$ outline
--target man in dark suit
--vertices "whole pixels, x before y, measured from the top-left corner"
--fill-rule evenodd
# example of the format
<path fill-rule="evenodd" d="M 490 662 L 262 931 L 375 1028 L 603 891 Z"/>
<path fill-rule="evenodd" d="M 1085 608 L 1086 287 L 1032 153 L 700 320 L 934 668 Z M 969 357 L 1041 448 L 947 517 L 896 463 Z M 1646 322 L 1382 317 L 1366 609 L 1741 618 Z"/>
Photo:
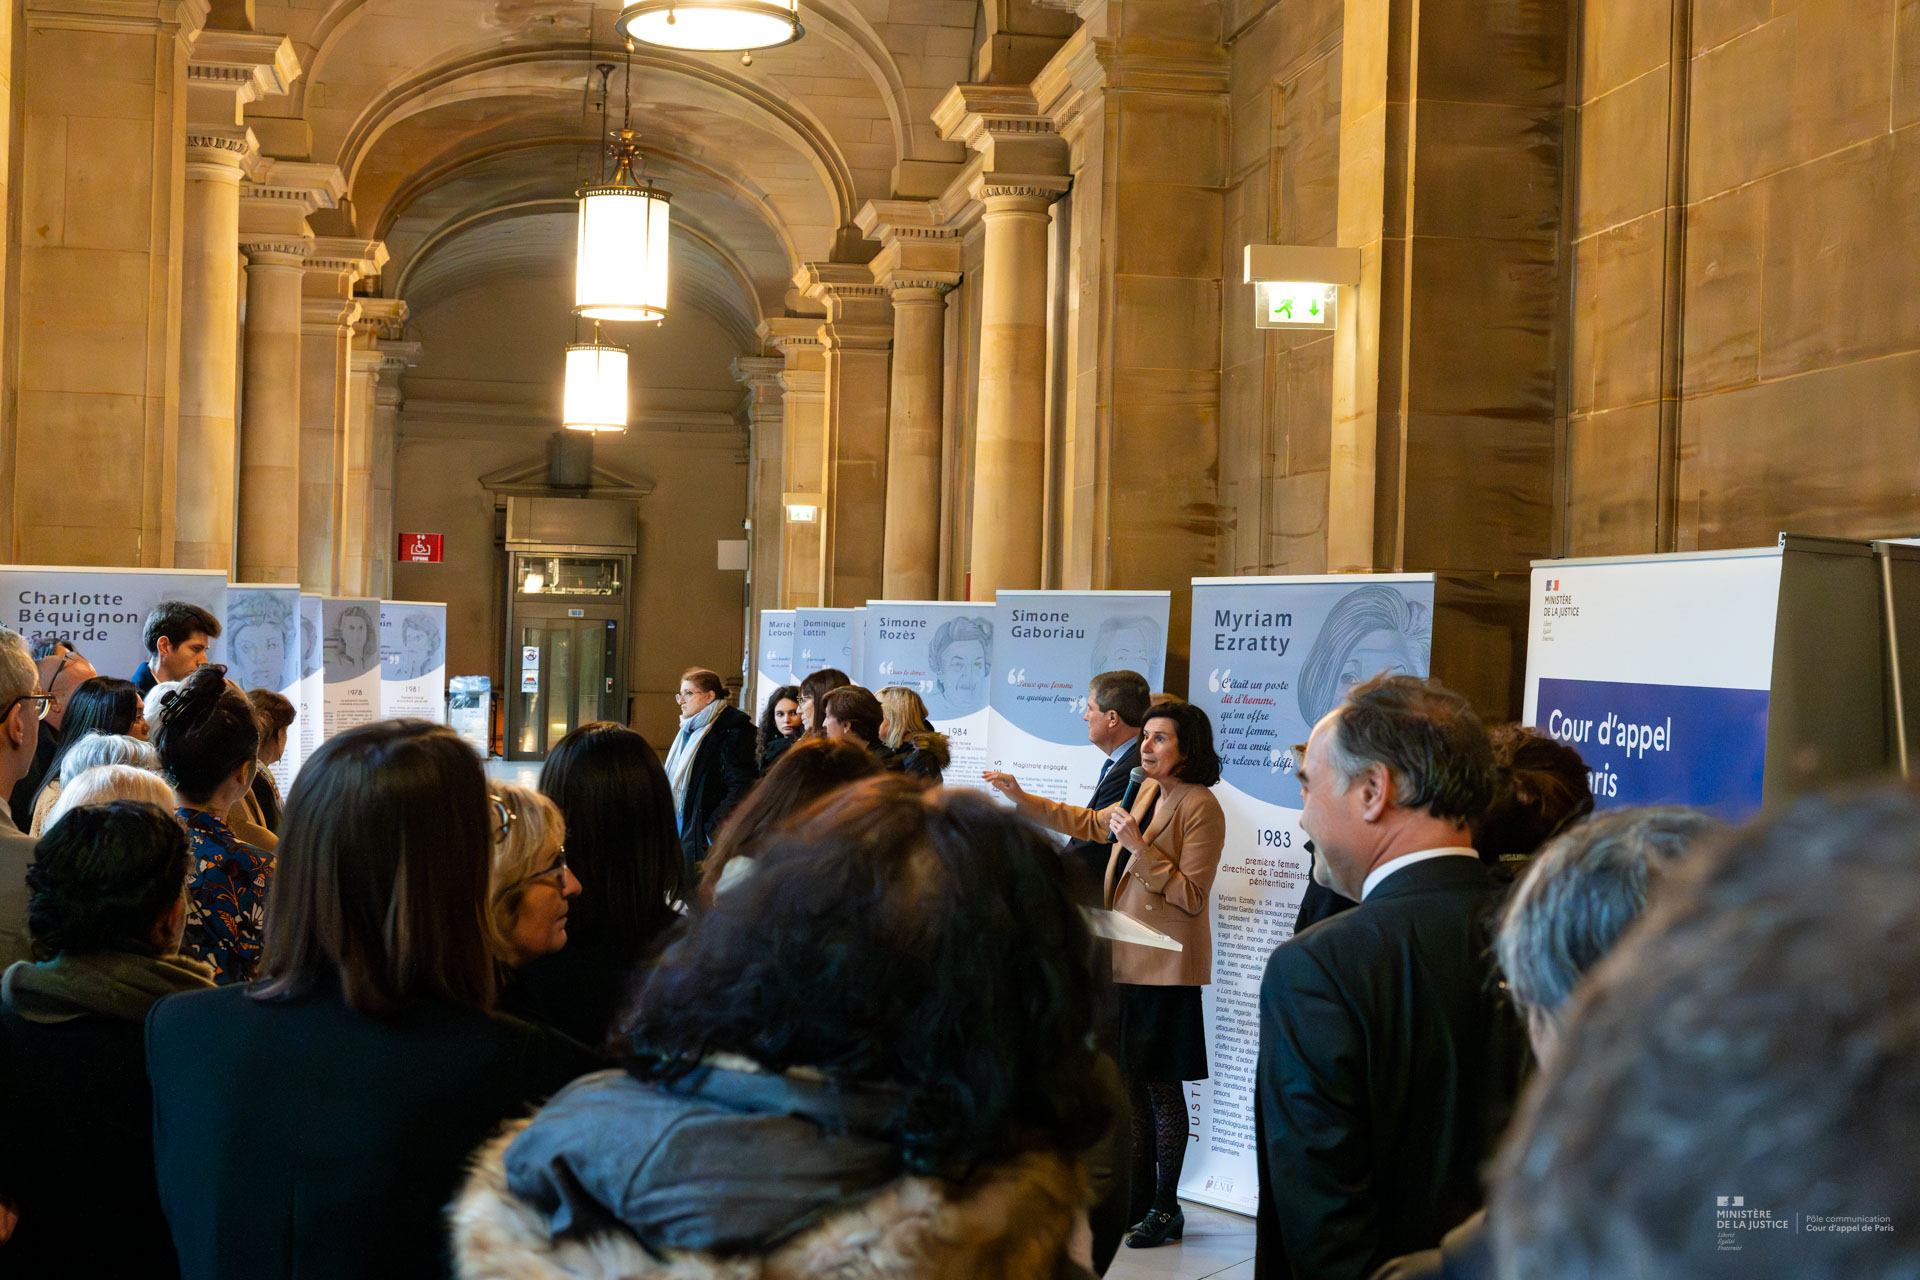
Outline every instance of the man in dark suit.
<path fill-rule="evenodd" d="M 1256 1274 L 1264 1280 L 1364 1280 L 1391 1258 L 1433 1245 L 1483 1203 L 1480 1173 L 1513 1109 L 1528 1055 L 1522 1024 L 1499 995 L 1488 947 L 1499 888 L 1470 846 L 1469 824 L 1491 795 L 1492 769 L 1488 737 L 1467 701 L 1435 683 L 1402 676 L 1369 680 L 1314 727 L 1301 771 L 1303 820 L 1335 889 L 1360 905 L 1301 932 L 1271 955 L 1262 985 L 1256 1116 L 1260 1193 Z"/>
<path fill-rule="evenodd" d="M 719 826 L 757 780 L 757 727 L 751 718 L 725 701 L 725 685 L 716 672 L 696 667 L 683 674 L 676 699 L 680 706 L 681 724 L 667 755 L 666 768 L 675 797 L 680 837 L 691 884 L 697 879 L 696 871 Z"/>
<path fill-rule="evenodd" d="M 1152 697 L 1146 678 L 1130 670 L 1097 674 L 1090 683 L 1087 708 L 1083 717 L 1088 726 L 1089 741 L 1108 755 L 1087 807 L 1098 810 L 1121 802 L 1132 770 L 1140 765 L 1139 738 Z M 1114 846 L 1111 842 L 1070 840 L 1063 851 L 1084 901 L 1101 906 L 1105 874 Z"/>

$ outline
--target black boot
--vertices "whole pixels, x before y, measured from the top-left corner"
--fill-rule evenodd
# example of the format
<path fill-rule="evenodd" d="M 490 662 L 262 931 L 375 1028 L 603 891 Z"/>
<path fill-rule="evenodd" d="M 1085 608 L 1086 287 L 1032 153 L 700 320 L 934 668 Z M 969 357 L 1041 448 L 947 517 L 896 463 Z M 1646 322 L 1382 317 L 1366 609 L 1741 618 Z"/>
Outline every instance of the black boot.
<path fill-rule="evenodd" d="M 1184 1231 L 1184 1212 L 1177 1208 L 1170 1213 L 1164 1210 L 1154 1209 L 1132 1228 L 1125 1242 L 1129 1248 L 1151 1248 L 1182 1239 Z"/>

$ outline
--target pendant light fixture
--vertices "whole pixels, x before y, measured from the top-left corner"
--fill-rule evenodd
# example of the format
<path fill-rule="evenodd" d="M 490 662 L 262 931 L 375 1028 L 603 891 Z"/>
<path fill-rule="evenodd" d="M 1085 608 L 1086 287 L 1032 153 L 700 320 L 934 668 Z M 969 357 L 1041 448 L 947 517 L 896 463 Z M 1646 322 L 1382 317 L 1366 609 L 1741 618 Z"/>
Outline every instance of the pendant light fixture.
<path fill-rule="evenodd" d="M 622 126 L 607 148 L 617 163 L 613 177 L 580 189 L 575 314 L 596 321 L 639 322 L 664 320 L 668 310 L 670 196 L 634 173 L 635 164 L 642 159 L 631 119 L 631 42 L 627 44 L 626 107 Z M 607 105 L 603 79 L 603 135 Z"/>
<path fill-rule="evenodd" d="M 567 430 L 596 433 L 625 433 L 629 424 L 628 354 L 625 348 L 602 342 L 597 322 L 592 342 L 575 342 L 566 349 L 563 425 Z"/>
<path fill-rule="evenodd" d="M 751 65 L 751 51 L 791 44 L 804 35 L 798 12 L 798 0 L 640 0 L 625 7 L 617 22 L 617 29 L 629 38 L 658 46 L 690 51 L 743 52 L 742 62 Z"/>

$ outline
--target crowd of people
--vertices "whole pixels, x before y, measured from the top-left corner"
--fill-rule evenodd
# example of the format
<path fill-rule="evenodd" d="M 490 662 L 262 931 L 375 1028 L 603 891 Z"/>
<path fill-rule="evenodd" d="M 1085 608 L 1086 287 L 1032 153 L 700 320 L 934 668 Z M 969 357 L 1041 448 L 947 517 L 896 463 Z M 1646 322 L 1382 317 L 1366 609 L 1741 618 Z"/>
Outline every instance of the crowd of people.
<path fill-rule="evenodd" d="M 491 781 L 473 750 L 442 726 L 393 720 L 337 733 L 305 762 L 284 798 L 272 781 L 293 708 L 204 661 L 220 623 L 192 606 L 163 605 L 148 623 L 148 662 L 131 682 L 99 675 L 76 650 L 0 632 L 0 777 L 13 799 L 0 843 L 0 1275 L 27 1277 L 457 1276 L 477 1280 L 846 1276 L 1063 1280 L 1106 1272 L 1119 1251 L 1181 1240 L 1188 1083 L 1211 1074 L 1200 992 L 1212 979 L 1211 894 L 1229 839 L 1209 716 L 1129 670 L 1101 673 L 1087 689 L 1087 739 L 1105 757 L 1085 807 L 1047 798 L 1004 771 L 946 787 L 947 743 L 912 689 L 865 690 L 830 668 L 772 692 L 755 723 L 712 670 L 685 672 L 670 743 L 609 722 L 579 726 L 551 751 L 534 787 Z M 1262 982 L 1254 1115 L 1260 1186 L 1256 1274 L 1277 1280 L 1912 1275 L 1910 1148 L 1920 1003 L 1920 800 L 1901 787 L 1803 799 L 1738 831 L 1690 809 L 1595 809 L 1579 754 L 1521 726 L 1486 726 L 1465 700 L 1432 681 L 1391 675 L 1350 687 L 1297 751 L 1313 884 Z"/>

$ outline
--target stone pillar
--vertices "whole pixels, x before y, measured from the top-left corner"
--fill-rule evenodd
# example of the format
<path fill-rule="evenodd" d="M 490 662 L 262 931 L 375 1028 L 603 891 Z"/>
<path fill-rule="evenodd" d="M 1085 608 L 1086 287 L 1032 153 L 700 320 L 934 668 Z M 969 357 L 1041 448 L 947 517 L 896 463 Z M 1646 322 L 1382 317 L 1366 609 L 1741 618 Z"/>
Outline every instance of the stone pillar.
<path fill-rule="evenodd" d="M 241 247 L 247 256 L 247 303 L 243 355 L 245 369 L 240 424 L 237 581 L 294 584 L 301 581 L 300 475 L 302 403 L 303 293 L 307 262 L 314 248 L 305 219 L 316 210 L 334 207 L 345 188 L 337 167 L 268 159 L 260 162 L 240 190 Z"/>
<path fill-rule="evenodd" d="M 892 600 L 928 600 L 938 598 L 944 425 L 945 295 L 960 282 L 960 229 L 944 222 L 932 201 L 869 202 L 855 218 L 863 232 L 883 245 L 871 265 L 875 280 L 890 290 L 894 328 L 888 428 L 883 597 Z"/>
<path fill-rule="evenodd" d="M 785 367 L 780 376 L 786 430 L 784 504 L 787 495 L 818 499 L 818 514 L 812 523 L 795 522 L 782 512 L 785 553 L 781 574 L 781 608 L 819 606 L 826 600 L 823 529 L 827 499 L 828 441 L 826 402 L 826 355 L 817 320 L 781 317 L 764 321 L 762 339 L 781 354 Z"/>
<path fill-rule="evenodd" d="M 377 273 L 386 260 L 386 248 L 378 242 L 328 237 L 316 239 L 304 280 L 300 477 L 301 583 L 306 590 L 338 595 L 347 592 L 345 551 L 347 474 L 350 462 L 350 419 L 358 412 L 351 384 L 353 327 L 361 312 L 361 301 L 351 296 L 354 282 Z M 364 533 L 357 550 L 364 551 Z"/>
<path fill-rule="evenodd" d="M 827 606 L 856 607 L 882 597 L 882 571 L 885 531 L 889 353 L 893 332 L 885 288 L 875 285 L 866 266 L 843 263 L 807 263 L 796 273 L 796 285 L 828 306 L 828 320 L 818 331 L 826 353 L 825 375 L 828 442 L 828 479 L 823 531 Z"/>
<path fill-rule="evenodd" d="M 751 634 L 757 643 L 760 611 L 780 608 L 781 580 L 785 554 L 785 511 L 784 504 L 785 410 L 780 383 L 785 361 L 771 357 L 739 357 L 733 362 L 732 375 L 748 389 L 743 409 L 750 440 L 749 498 L 750 532 L 750 584 Z"/>
<path fill-rule="evenodd" d="M 372 575 L 371 553 L 374 453 L 372 435 L 378 375 L 385 358 L 371 344 L 362 319 L 350 353 L 347 406 L 342 435 L 344 454 L 340 500 L 340 595 L 369 595 Z"/>
<path fill-rule="evenodd" d="M 233 570 L 236 508 L 240 179 L 258 159 L 257 143 L 241 117 L 246 104 L 263 96 L 285 94 L 300 71 L 290 43 L 284 36 L 207 29 L 195 41 L 187 74 L 188 89 L 180 331 L 179 430 L 175 477 L 176 525 L 173 562 L 180 568 Z"/>
<path fill-rule="evenodd" d="M 382 358 L 376 390 L 372 435 L 373 453 L 371 515 L 369 538 L 370 591 L 387 598 L 393 591 L 393 568 L 397 539 L 394 497 L 400 410 L 405 402 L 400 381 L 406 369 L 417 363 L 421 345 L 416 342 L 396 342 L 382 339 L 379 348 Z"/>
<path fill-rule="evenodd" d="M 1051 204 L 1068 189 L 1065 147 L 1025 86 L 955 85 L 933 115 L 944 138 L 961 140 L 986 158 L 968 193 L 981 204 L 985 244 L 981 283 L 981 326 L 968 575 L 972 600 L 990 600 L 1002 588 L 1041 588 L 1047 484 L 1048 246 Z"/>

